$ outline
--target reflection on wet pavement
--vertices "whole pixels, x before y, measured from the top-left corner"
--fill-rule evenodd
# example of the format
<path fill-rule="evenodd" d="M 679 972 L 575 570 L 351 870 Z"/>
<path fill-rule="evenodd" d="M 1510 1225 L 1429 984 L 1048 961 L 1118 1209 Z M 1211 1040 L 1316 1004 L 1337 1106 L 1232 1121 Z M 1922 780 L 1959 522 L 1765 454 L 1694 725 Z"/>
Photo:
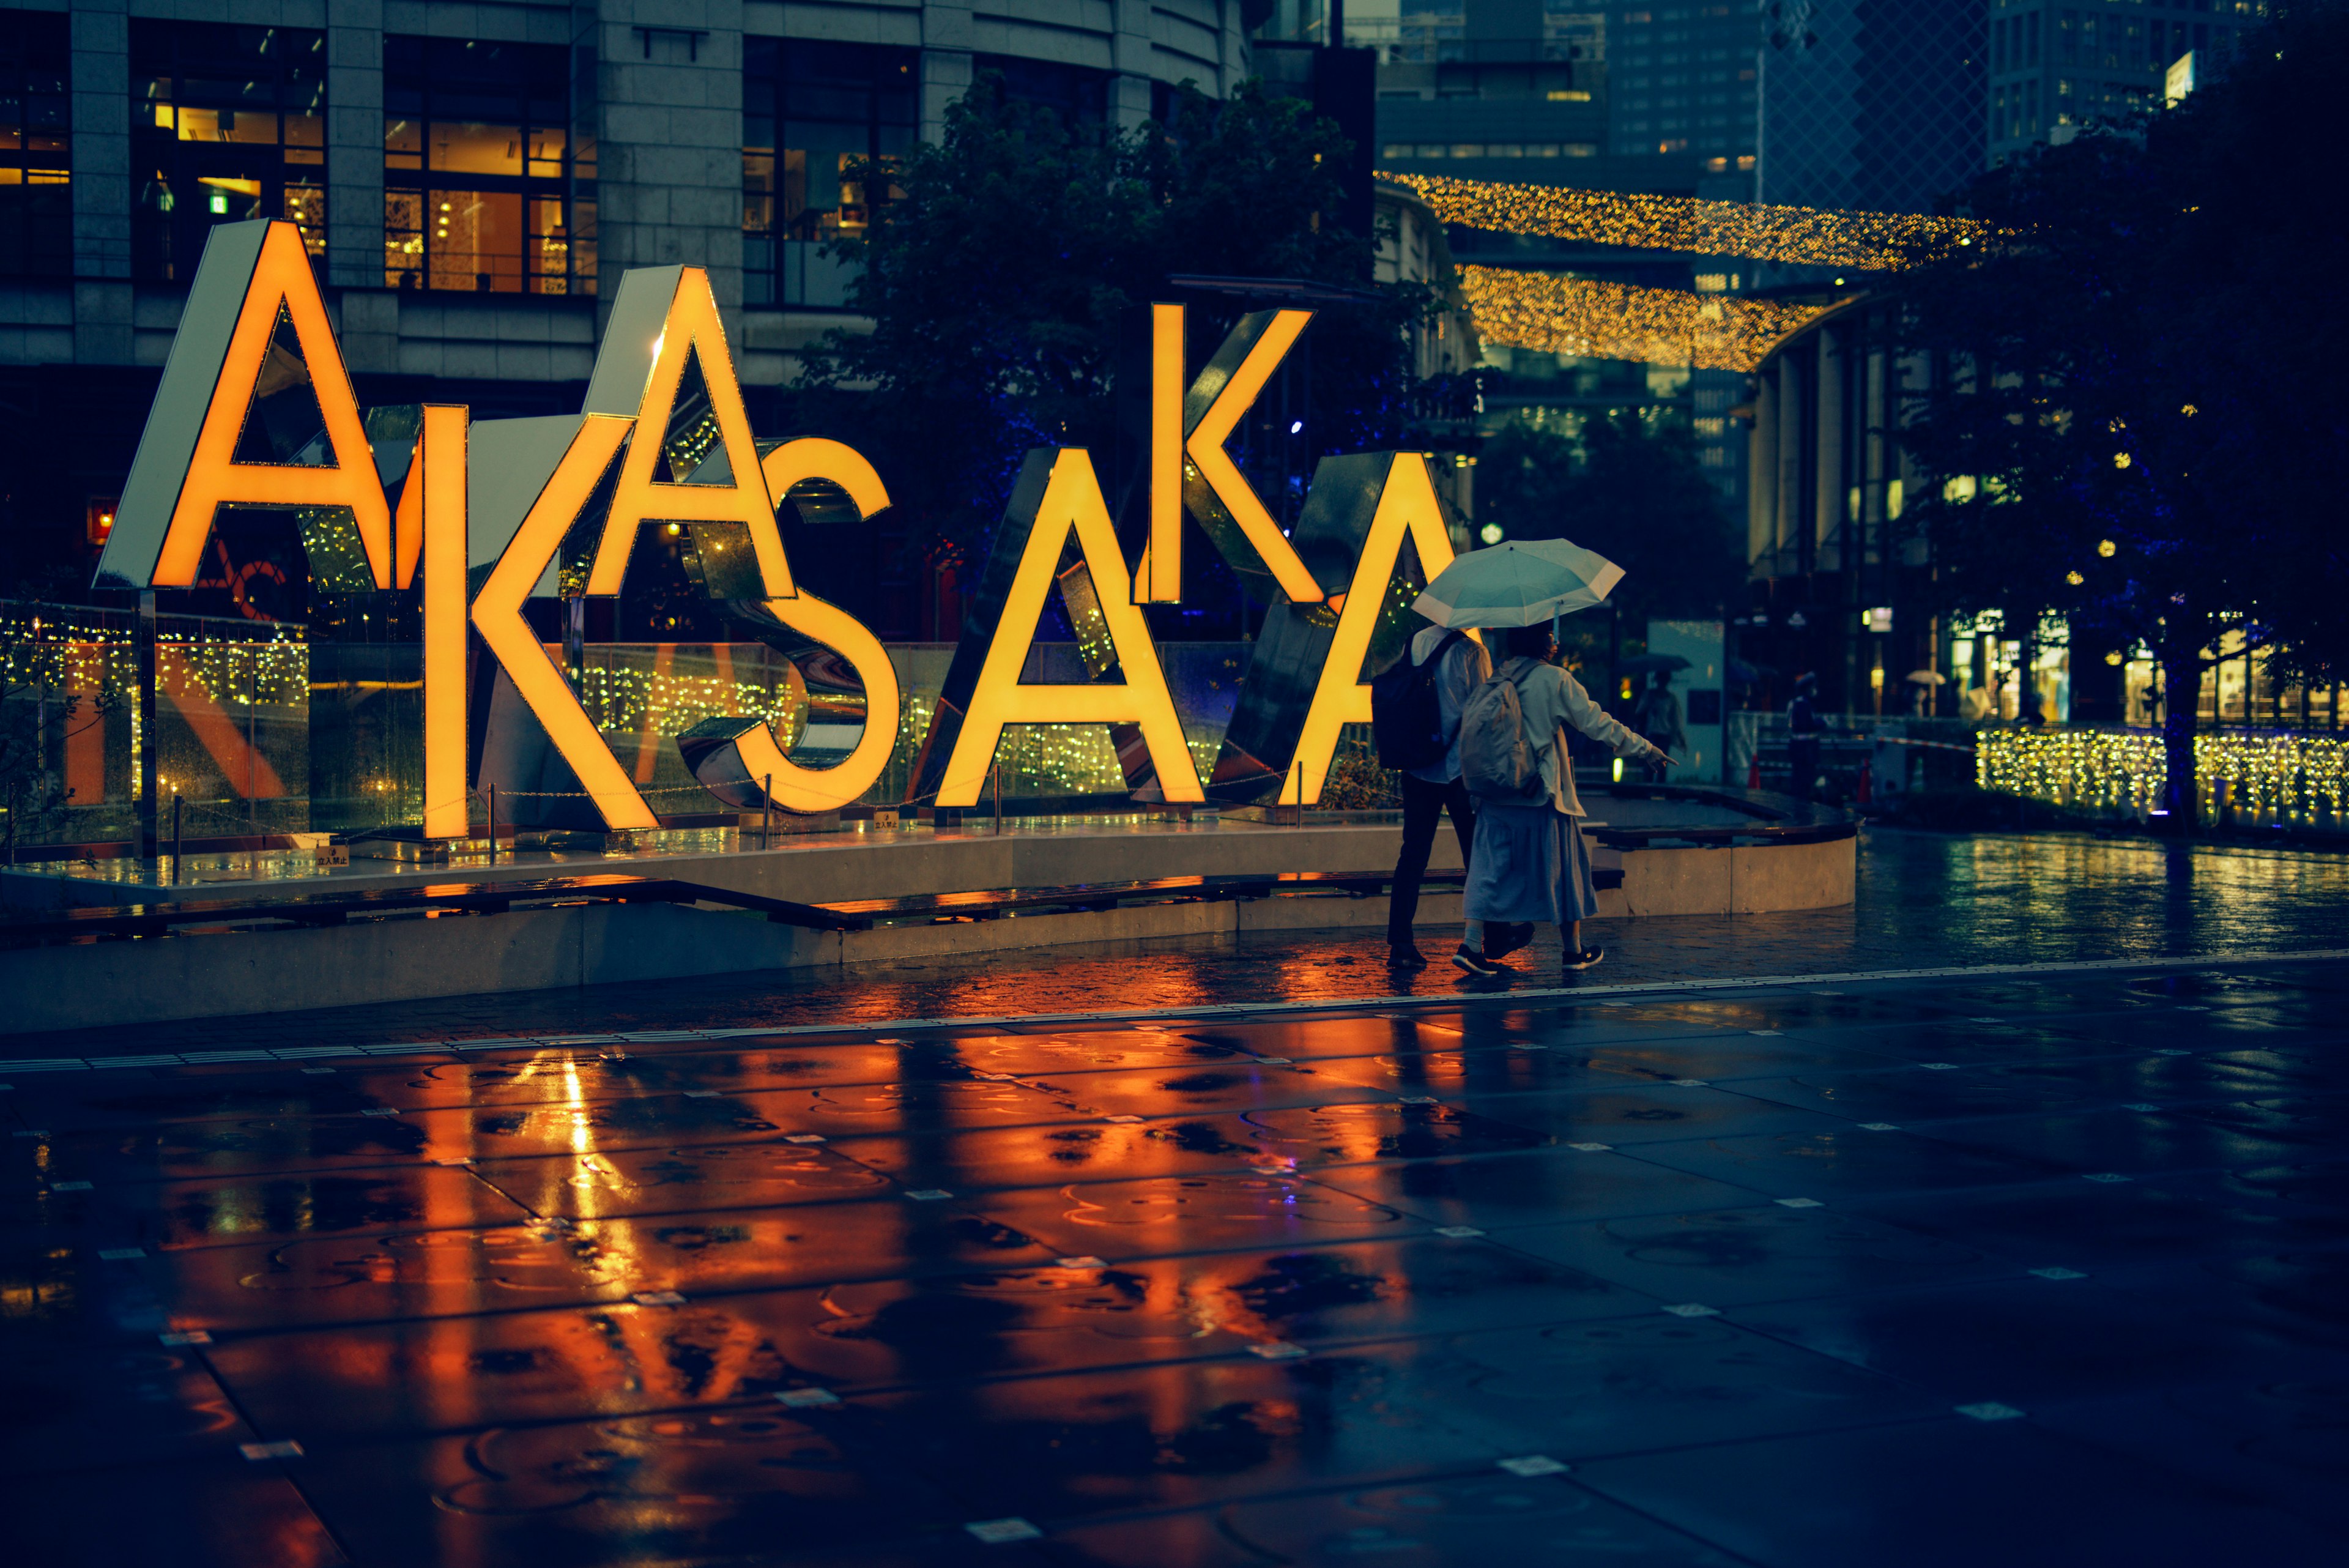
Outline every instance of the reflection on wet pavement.
<path fill-rule="evenodd" d="M 267 1061 L 0 1074 L 0 1446 L 10 1479 L 9 1560 L 36 1563 L 515 1568 L 767 1563 L 1253 1568 L 1300 1564 L 2316 1563 L 2343 1525 L 2349 1392 L 2349 979 L 2304 961 L 1514 1001 L 1022 1028 L 995 1023 L 497 1047 L 318 1064 Z"/>
<path fill-rule="evenodd" d="M 992 1041 L 1035 1033 L 1052 1042 L 990 1071 L 1070 1071 L 1088 1047 L 1125 1053 L 1125 1065 L 1160 1065 L 1169 1037 L 1068 1023 L 1097 1012 L 1149 1012 L 1151 1025 L 1179 1024 L 1184 1008 L 1405 995 L 1449 1002 L 1560 984 L 1555 935 L 1547 935 L 1492 980 L 1464 976 L 1441 961 L 1457 935 L 1429 926 L 1417 934 L 1434 966 L 1413 976 L 1388 970 L 1382 932 L 1268 932 L 1237 940 L 1174 939 L 1103 950 L 1058 948 L 832 971 L 784 971 L 401 1003 L 395 1019 L 368 1007 L 9 1038 L 8 1054 L 31 1056 L 574 1034 L 596 1042 L 636 1031 L 835 1025 L 904 1020 L 1066 1015 L 1053 1026 L 990 1031 Z M 1589 933 L 1608 948 L 1606 962 L 1576 983 L 1614 984 L 2252 951 L 2349 949 L 2349 857 L 2214 846 L 2180 846 L 2068 836 L 1941 836 L 1869 828 L 1861 839 L 1853 906 L 1778 914 L 1596 921 Z M 1708 998 L 1640 1007 L 1636 1020 L 1577 1020 L 1537 1005 L 1551 1028 L 1606 1037 L 1762 1028 L 1751 1005 Z M 1357 1017 L 1330 1043 L 1285 1048 L 1289 1025 L 1216 1021 L 1203 1033 L 1259 1054 L 1296 1056 L 1353 1047 L 1351 1037 L 1414 1026 Z M 1932 1007 L 1948 1021 L 1994 1013 L 2028 1024 L 2042 1004 L 1992 995 Z M 2291 997 L 2259 996 L 2257 977 L 2244 977 L 2245 995 L 2313 1027 L 2343 1028 Z M 728 1083 L 766 1088 L 790 1072 L 747 1050 Z M 1784 1027 L 1802 1029 L 1822 1014 L 1785 1012 Z M 517 1092 L 528 1096 L 542 1075 L 518 1070 Z M 1846 1027 L 1869 1016 L 1847 1011 L 1835 1016 Z M 583 1065 L 584 1085 L 606 1075 Z M 391 1099 L 420 1107 L 439 1099 Z"/>

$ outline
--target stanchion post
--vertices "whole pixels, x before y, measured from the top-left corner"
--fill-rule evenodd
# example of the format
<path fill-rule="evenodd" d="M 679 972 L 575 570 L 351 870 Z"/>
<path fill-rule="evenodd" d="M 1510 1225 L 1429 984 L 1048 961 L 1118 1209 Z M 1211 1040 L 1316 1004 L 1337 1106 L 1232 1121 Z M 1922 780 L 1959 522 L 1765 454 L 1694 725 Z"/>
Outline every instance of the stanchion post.
<path fill-rule="evenodd" d="M 1002 766 L 999 761 L 993 769 L 994 816 L 994 832 L 999 837 L 1003 830 Z"/>
<path fill-rule="evenodd" d="M 762 805 L 761 851 L 771 849 L 772 794 L 771 789 L 773 776 L 770 774 L 762 776 Z"/>
<path fill-rule="evenodd" d="M 488 822 L 487 830 L 488 863 L 493 867 L 496 862 L 497 803 L 497 785 L 491 784 L 488 794 Z"/>
<path fill-rule="evenodd" d="M 152 588 L 140 591 L 134 637 L 138 690 L 136 694 L 140 749 L 137 821 L 140 858 L 151 862 L 159 857 L 158 831 L 160 753 L 157 711 L 158 655 L 156 596 Z"/>
<path fill-rule="evenodd" d="M 177 885 L 181 877 L 183 859 L 182 800 L 175 789 L 172 797 L 171 827 L 172 855 L 171 885 Z"/>
<path fill-rule="evenodd" d="M 257 802 L 255 796 L 257 771 L 257 687 L 260 650 L 257 645 L 251 647 L 248 684 L 248 774 L 247 782 L 248 824 L 257 831 Z"/>

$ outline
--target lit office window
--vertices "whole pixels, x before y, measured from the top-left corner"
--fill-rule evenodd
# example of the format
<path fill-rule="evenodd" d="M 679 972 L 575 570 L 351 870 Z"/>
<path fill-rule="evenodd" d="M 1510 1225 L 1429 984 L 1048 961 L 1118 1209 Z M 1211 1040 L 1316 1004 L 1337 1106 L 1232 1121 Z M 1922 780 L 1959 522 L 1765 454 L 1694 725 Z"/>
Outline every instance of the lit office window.
<path fill-rule="evenodd" d="M 0 10 L 0 274 L 64 275 L 70 272 L 72 243 L 68 109 L 69 45 L 68 18 L 63 14 Z"/>
<path fill-rule="evenodd" d="M 887 192 L 869 190 L 861 171 L 868 162 L 884 170 L 913 147 L 919 125 L 918 49 L 761 37 L 744 38 L 744 286 L 746 305 L 843 308 L 854 264 L 823 253 L 826 242 L 860 239 L 869 223 L 872 202 Z"/>
<path fill-rule="evenodd" d="M 129 28 L 131 92 L 134 275 L 144 280 L 183 282 L 192 276 L 212 226 L 258 218 L 282 218 L 295 223 L 312 257 L 323 256 L 326 237 L 325 34 L 315 30 L 132 18 Z"/>
<path fill-rule="evenodd" d="M 399 288 L 561 295 L 595 292 L 594 205 L 573 188 L 594 174 L 584 150 L 573 149 L 569 130 L 569 52 L 564 47 L 390 36 L 385 38 L 385 270 L 387 286 Z"/>

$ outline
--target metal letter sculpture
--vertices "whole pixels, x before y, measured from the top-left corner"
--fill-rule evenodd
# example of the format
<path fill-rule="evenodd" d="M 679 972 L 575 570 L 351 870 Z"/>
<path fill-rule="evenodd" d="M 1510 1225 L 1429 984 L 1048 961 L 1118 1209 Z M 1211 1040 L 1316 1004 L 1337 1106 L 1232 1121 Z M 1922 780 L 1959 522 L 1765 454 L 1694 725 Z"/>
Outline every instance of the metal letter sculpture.
<path fill-rule="evenodd" d="M 639 435 L 629 444 L 586 586 L 589 596 L 618 594 L 639 524 L 656 521 L 694 524 L 696 543 L 748 544 L 763 597 L 791 597 L 795 592 L 708 275 L 699 267 L 670 266 L 628 271 L 623 277 L 588 389 L 585 411 L 634 418 Z M 689 363 L 698 369 L 704 392 L 692 401 L 703 416 L 684 432 L 674 422 Z"/>
<path fill-rule="evenodd" d="M 413 473 L 402 497 L 403 514 L 413 499 L 414 528 L 421 572 L 424 735 L 424 797 L 422 832 L 427 838 L 463 837 L 469 833 L 470 809 L 467 773 L 468 618 L 468 408 L 429 404 L 423 409 Z"/>
<path fill-rule="evenodd" d="M 1343 724 L 1371 722 L 1371 688 L 1361 679 L 1366 669 L 1388 662 L 1419 624 L 1408 615 L 1408 579 L 1398 577 L 1405 541 L 1415 550 L 1423 582 L 1440 573 L 1454 558 L 1447 514 L 1421 452 L 1382 452 L 1323 458 L 1293 536 L 1299 556 L 1319 573 L 1347 572 L 1348 587 L 1323 603 L 1270 607 L 1213 774 L 1212 786 L 1224 797 L 1279 784 L 1278 805 L 1309 804 L 1319 798 Z"/>
<path fill-rule="evenodd" d="M 185 587 L 193 584 L 218 507 L 249 505 L 303 509 L 305 541 L 317 555 L 323 532 L 351 531 L 370 587 L 382 590 L 395 584 L 390 511 L 344 364 L 297 230 L 292 223 L 257 221 L 219 226 L 212 232 L 98 569 L 95 586 L 105 587 Z M 274 405 L 282 396 L 306 410 L 290 429 Z"/>
<path fill-rule="evenodd" d="M 969 612 L 915 773 L 914 796 L 935 790 L 937 805 L 955 808 L 977 804 L 1004 726 L 1013 723 L 1126 722 L 1138 726 L 1166 801 L 1193 804 L 1204 798 L 1148 628 L 1137 607 L 1089 453 L 1078 448 L 1030 452 L 1018 478 L 988 568 Z M 1080 560 L 1088 566 L 1108 645 L 1122 680 L 1079 685 L 1022 684 L 1020 678 L 1051 586 L 1072 533 Z"/>
<path fill-rule="evenodd" d="M 1259 597 L 1312 603 L 1325 593 L 1226 451 L 1226 443 L 1313 316 L 1307 310 L 1252 312 L 1237 324 L 1191 389 L 1185 404 L 1185 503 L 1225 559 Z"/>
<path fill-rule="evenodd" d="M 675 521 L 692 532 L 688 562 L 709 596 L 795 659 L 812 649 L 828 721 L 861 718 L 862 734 L 834 767 L 802 766 L 761 720 L 711 719 L 678 739 L 696 777 L 730 805 L 825 812 L 863 796 L 885 770 L 895 742 L 901 688 L 885 649 L 854 618 L 795 586 L 775 513 L 789 499 L 807 524 L 871 518 L 890 502 L 870 462 L 836 441 L 754 441 L 706 273 L 689 266 L 626 273 L 580 415 L 474 422 L 461 406 L 358 409 L 297 233 L 289 223 L 256 222 L 212 230 L 96 578 L 101 587 L 189 586 L 220 506 L 293 508 L 316 576 L 346 591 L 405 587 L 422 575 L 426 835 L 450 838 L 469 832 L 467 753 L 479 756 L 473 785 L 496 783 L 527 799 L 586 801 L 576 825 L 651 828 L 657 820 L 523 614 L 527 599 L 558 592 L 558 554 L 575 528 L 595 536 L 592 562 L 573 592 L 617 594 L 641 524 Z M 1318 799 L 1343 725 L 1370 718 L 1362 671 L 1408 634 L 1398 574 L 1406 540 L 1426 578 L 1450 562 L 1449 520 L 1421 453 L 1364 454 L 1322 460 L 1293 539 L 1285 536 L 1224 447 L 1311 316 L 1293 309 L 1246 316 L 1186 390 L 1182 306 L 1154 305 L 1149 320 L 1145 544 L 1130 578 L 1089 453 L 1076 448 L 1031 452 L 1018 480 L 906 794 L 953 808 L 975 805 L 1007 724 L 1107 722 L 1136 794 L 1186 804 L 1204 796 L 1140 604 L 1179 602 L 1185 510 L 1251 591 L 1274 601 L 1214 775 L 1219 794 Z M 1029 686 L 1020 680 L 1050 589 L 1059 584 L 1090 682 Z M 577 814 L 559 804 L 540 811 L 545 826 Z"/>
<path fill-rule="evenodd" d="M 564 538 L 585 507 L 630 433 L 631 421 L 590 413 L 571 421 L 575 429 L 550 472 L 533 466 L 504 468 L 506 474 L 544 473 L 517 528 L 474 598 L 471 618 L 487 648 L 605 826 L 619 830 L 655 827 L 657 820 L 521 612 L 554 562 Z M 495 767 L 501 747 L 484 739 L 482 774 L 515 773 Z M 564 782 L 542 774 L 537 783 Z"/>
<path fill-rule="evenodd" d="M 860 798 L 880 776 L 894 752 L 900 705 L 899 682 L 885 649 L 864 626 L 839 607 L 803 591 L 792 596 L 763 598 L 757 607 L 778 626 L 840 654 L 863 689 L 864 729 L 849 757 L 827 769 L 806 768 L 792 762 L 767 724 L 756 719 L 713 718 L 679 735 L 679 748 L 699 783 L 730 805 L 743 808 L 764 803 L 760 781 L 772 780 L 772 801 L 787 810 L 807 814 L 837 809 Z M 885 488 L 867 460 L 841 442 L 812 437 L 779 444 L 761 460 L 767 489 L 780 503 L 797 486 L 823 481 L 844 493 L 855 516 L 867 519 L 891 504 Z M 706 579 L 714 574 L 706 553 L 701 563 Z"/>

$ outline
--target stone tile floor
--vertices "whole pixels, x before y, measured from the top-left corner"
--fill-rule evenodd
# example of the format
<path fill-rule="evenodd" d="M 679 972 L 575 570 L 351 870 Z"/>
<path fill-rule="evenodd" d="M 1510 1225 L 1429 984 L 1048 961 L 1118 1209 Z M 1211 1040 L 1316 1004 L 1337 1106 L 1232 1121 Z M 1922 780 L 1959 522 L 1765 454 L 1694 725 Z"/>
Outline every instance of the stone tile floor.
<path fill-rule="evenodd" d="M 2223 961 L 1583 995 L 1489 994 L 1444 982 L 1414 1002 L 1158 1018 L 831 1030 L 0 1074 L 0 1518 L 11 1564 L 604 1568 L 605 1564 L 2321 1564 L 2349 1526 L 2349 975 L 2336 961 Z M 1937 851 L 1940 936 L 1925 893 L 1872 872 L 1860 916 L 1820 917 L 1805 948 L 1792 928 L 1620 937 L 1632 976 L 1713 943 L 1717 963 L 1851 969 L 2340 943 L 2330 864 L 2094 846 Z M 1305 967 L 1211 991 L 1325 995 Z"/>

